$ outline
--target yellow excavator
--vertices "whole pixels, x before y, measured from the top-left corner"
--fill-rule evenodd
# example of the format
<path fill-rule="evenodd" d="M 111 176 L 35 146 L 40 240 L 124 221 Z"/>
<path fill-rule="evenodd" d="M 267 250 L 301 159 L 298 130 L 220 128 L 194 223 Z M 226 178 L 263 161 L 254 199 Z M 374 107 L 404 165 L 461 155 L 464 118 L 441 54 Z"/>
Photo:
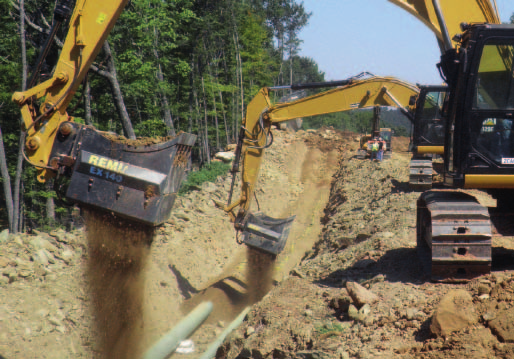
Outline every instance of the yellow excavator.
<path fill-rule="evenodd" d="M 126 4 L 129 0 L 93 1 L 77 0 L 73 8 L 70 0 L 63 0 L 56 7 L 52 30 L 35 68 L 31 83 L 26 91 L 13 93 L 13 101 L 20 105 L 23 121 L 23 129 L 26 135 L 24 153 L 26 161 L 38 169 L 38 181 L 43 182 L 55 176 L 58 192 L 70 202 L 100 210 L 150 226 L 162 224 L 168 218 L 181 182 L 185 175 L 186 168 L 196 136 L 184 133 L 173 139 L 158 143 L 151 141 L 126 141 L 96 130 L 92 127 L 79 124 L 66 112 L 70 102 Z M 69 17 L 69 30 L 51 79 L 36 85 L 37 73 L 58 29 Z"/>
<path fill-rule="evenodd" d="M 419 86 L 421 91 L 419 100 L 424 106 L 416 106 L 417 111 L 416 116 L 417 121 L 413 126 L 411 147 L 413 155 L 410 165 L 410 177 L 409 182 L 412 189 L 419 190 L 427 190 L 432 188 L 432 176 L 434 172 L 432 158 L 444 155 L 444 142 L 445 122 L 442 115 L 446 108 L 444 105 L 447 101 L 447 86 Z M 443 1 L 435 0 L 387 0 L 411 14 L 427 26 L 434 34 L 439 44 L 441 54 L 444 54 L 448 46 L 459 47 L 459 35 L 461 31 L 461 23 L 484 23 L 497 24 L 501 23 L 496 7 L 488 0 L 447 0 Z M 444 17 L 444 30 L 440 25 L 439 16 Z M 440 112 L 436 116 L 434 112 Z M 427 96 L 427 101 L 423 100 Z"/>
<path fill-rule="evenodd" d="M 491 11 L 490 19 L 471 24 L 472 18 L 465 18 L 458 31 L 451 37 L 452 19 L 473 1 L 453 1 L 441 6 L 437 0 L 431 2 L 442 41 L 443 54 L 438 66 L 448 86 L 449 95 L 447 109 L 444 118 L 446 122 L 445 130 L 444 179 L 445 190 L 424 192 L 417 201 L 417 235 L 418 247 L 423 259 L 426 252 L 428 259 L 427 264 L 433 280 L 452 281 L 467 280 L 490 272 L 492 257 L 492 236 L 514 235 L 514 139 L 512 128 L 514 117 L 514 25 L 498 24 L 498 14 Z M 469 189 L 481 189 L 496 199 L 496 207 L 486 207 L 479 202 Z M 487 1 L 475 2 L 481 5 L 490 5 Z M 482 8 L 477 8 L 476 13 L 485 14 Z"/>
<path fill-rule="evenodd" d="M 250 205 L 258 178 L 262 159 L 264 152 L 273 142 L 272 126 L 292 119 L 368 107 L 383 106 L 398 106 L 406 115 L 411 113 L 401 104 L 408 104 L 412 96 L 418 96 L 419 90 L 415 86 L 394 78 L 373 76 L 367 78 L 360 75 L 349 79 L 337 81 L 262 88 L 247 106 L 246 115 L 240 130 L 235 159 L 231 170 L 233 179 L 227 205 L 219 204 L 232 218 L 236 231 L 242 232 L 242 243 L 273 255 L 278 255 L 284 248 L 294 217 L 279 219 L 272 218 L 262 213 L 250 213 Z M 333 89 L 286 103 L 272 104 L 269 92 L 287 89 L 296 90 L 327 87 L 337 87 Z M 242 161 L 242 181 L 240 197 L 232 202 L 232 196 L 236 175 L 239 171 L 240 163 Z"/>
<path fill-rule="evenodd" d="M 415 103 L 413 116 L 414 118 L 411 134 L 410 150 L 412 153 L 410 164 L 409 184 L 412 189 L 422 191 L 427 190 L 432 188 L 432 178 L 434 173 L 433 166 L 433 157 L 444 155 L 444 133 L 445 129 L 444 114 L 447 102 L 447 87 L 443 85 L 418 85 L 420 92 L 417 98 L 411 102 Z"/>

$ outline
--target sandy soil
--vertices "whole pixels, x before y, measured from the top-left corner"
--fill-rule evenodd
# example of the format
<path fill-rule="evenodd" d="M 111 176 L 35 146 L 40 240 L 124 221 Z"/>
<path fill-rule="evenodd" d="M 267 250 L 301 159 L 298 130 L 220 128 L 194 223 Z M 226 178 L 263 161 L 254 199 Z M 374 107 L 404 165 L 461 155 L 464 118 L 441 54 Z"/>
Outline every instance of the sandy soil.
<path fill-rule="evenodd" d="M 227 340 L 217 354 L 218 358 L 514 358 L 514 336 L 510 338 L 514 306 L 514 258 L 511 238 L 495 239 L 493 255 L 493 273 L 466 284 L 447 285 L 429 282 L 420 265 L 415 247 L 415 205 L 418 194 L 408 188 L 408 139 L 395 139 L 393 159 L 380 163 L 358 160 L 354 156 L 358 142 L 351 135 L 324 128 L 324 130 L 295 133 L 277 131 L 274 144 L 266 153 L 252 208 L 274 217 L 296 216 L 286 248 L 276 259 L 258 257 L 236 242 L 234 230 L 226 215 L 214 205 L 213 200 L 226 202 L 231 178 L 221 178 L 178 200 L 170 220 L 156 232 L 150 247 L 142 246 L 134 254 L 140 262 L 129 277 L 109 274 L 110 267 L 101 268 L 96 262 L 98 249 L 83 230 L 0 237 L 0 358 L 76 358 L 113 357 L 109 352 L 116 342 L 98 335 L 104 322 L 95 320 L 110 303 L 97 298 L 107 298 L 112 292 L 106 283 L 116 282 L 113 288 L 134 300 L 125 304 L 142 316 L 126 335 L 135 346 L 130 355 L 148 348 L 202 301 L 213 301 L 214 309 L 208 319 L 191 337 L 195 346 L 194 354 L 174 354 L 174 358 L 195 358 L 225 329 L 230 321 L 250 304 L 251 310 L 244 322 Z M 430 329 L 432 318 L 440 302 L 452 289 L 463 289 L 473 298 L 467 310 L 476 314 L 477 322 L 446 337 L 436 337 Z M 346 288 L 348 282 L 357 282 L 381 299 L 365 310 L 355 307 Z M 111 236 L 98 229 L 93 237 L 123 247 L 124 231 L 120 229 Z M 144 232 L 136 243 L 147 243 Z"/>

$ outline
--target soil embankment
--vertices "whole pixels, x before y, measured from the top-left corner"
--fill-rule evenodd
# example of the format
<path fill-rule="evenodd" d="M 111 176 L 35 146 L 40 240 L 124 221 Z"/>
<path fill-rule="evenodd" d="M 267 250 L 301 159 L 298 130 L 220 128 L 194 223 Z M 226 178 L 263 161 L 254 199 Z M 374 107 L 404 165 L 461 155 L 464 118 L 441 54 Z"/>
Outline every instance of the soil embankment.
<path fill-rule="evenodd" d="M 233 228 L 226 215 L 213 205 L 213 200 L 226 201 L 231 179 L 221 177 L 214 183 L 205 183 L 200 190 L 178 199 L 170 220 L 154 234 L 150 248 L 148 233 L 126 236 L 125 228 L 119 227 L 113 235 L 106 236 L 102 223 L 90 227 L 87 237 L 83 229 L 13 236 L 0 232 L 0 355 L 6 358 L 96 358 L 125 340 L 116 338 L 138 337 L 136 351 L 145 349 L 172 327 L 197 304 L 205 300 L 213 300 L 215 308 L 208 320 L 193 336 L 196 358 L 244 307 L 256 301 L 242 326 L 233 333 L 218 352 L 217 358 L 451 358 L 514 358 L 514 337 L 512 327 L 514 315 L 514 287 L 512 238 L 493 239 L 493 273 L 466 284 L 439 284 L 429 282 L 421 269 L 415 247 L 416 193 L 408 189 L 409 154 L 405 152 L 408 139 L 393 142 L 393 159 L 379 163 L 354 159 L 357 143 L 353 137 L 330 130 L 325 130 L 294 133 L 276 131 L 275 144 L 266 151 L 252 208 L 274 217 L 296 216 L 285 251 L 274 260 L 257 261 L 255 256 L 247 257 L 247 249 L 237 244 Z M 111 318 L 123 318 L 128 312 L 125 323 L 134 330 L 124 331 L 122 322 L 116 322 L 112 337 L 99 340 L 97 333 L 111 324 L 93 319 L 109 309 L 125 312 Z M 130 300 L 113 304 L 108 298 L 114 291 Z M 115 247 L 98 247 L 102 243 L 111 243 Z"/>

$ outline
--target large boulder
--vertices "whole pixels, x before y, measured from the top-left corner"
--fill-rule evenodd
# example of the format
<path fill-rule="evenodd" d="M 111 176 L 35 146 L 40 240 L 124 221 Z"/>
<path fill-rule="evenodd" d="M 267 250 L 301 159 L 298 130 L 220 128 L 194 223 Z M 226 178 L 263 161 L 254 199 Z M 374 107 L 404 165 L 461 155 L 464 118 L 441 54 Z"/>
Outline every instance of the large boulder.
<path fill-rule="evenodd" d="M 351 297 L 356 306 L 360 308 L 366 304 L 370 305 L 375 303 L 380 299 L 377 295 L 365 288 L 358 284 L 354 282 L 349 282 L 346 284 L 346 288 L 350 297 Z"/>
<path fill-rule="evenodd" d="M 450 290 L 441 300 L 432 318 L 430 329 L 433 334 L 439 337 L 443 337 L 455 332 L 460 331 L 477 323 L 479 320 L 472 302 L 472 297 L 467 291 L 460 289 L 457 290 Z"/>
<path fill-rule="evenodd" d="M 229 163 L 235 159 L 235 153 L 233 152 L 219 152 L 215 154 L 215 158 L 218 159 L 219 159 L 226 163 Z"/>

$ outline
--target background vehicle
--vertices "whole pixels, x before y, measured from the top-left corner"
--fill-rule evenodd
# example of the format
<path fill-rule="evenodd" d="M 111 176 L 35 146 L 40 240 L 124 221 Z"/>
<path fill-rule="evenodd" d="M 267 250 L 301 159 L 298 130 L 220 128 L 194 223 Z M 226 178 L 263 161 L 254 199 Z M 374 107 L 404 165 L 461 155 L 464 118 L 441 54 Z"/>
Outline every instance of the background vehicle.
<path fill-rule="evenodd" d="M 380 128 L 380 113 L 381 109 L 380 106 L 375 106 L 373 110 L 372 129 L 371 134 L 367 135 L 361 136 L 359 149 L 357 151 L 357 158 L 363 159 L 370 156 L 370 150 L 368 147 L 368 141 L 376 137 L 381 137 L 386 143 L 386 150 L 384 153 L 384 159 L 389 159 L 392 155 L 392 130 L 389 128 Z"/>
<path fill-rule="evenodd" d="M 442 156 L 444 153 L 444 144 L 445 122 L 443 114 L 447 90 L 447 86 L 427 85 L 417 85 L 420 89 L 420 93 L 415 102 L 414 119 L 411 134 L 411 142 L 410 146 L 413 153 L 410 165 L 410 169 L 409 184 L 411 188 L 418 190 L 426 190 L 432 188 L 433 165 L 432 161 L 435 156 Z"/>
<path fill-rule="evenodd" d="M 152 226 L 161 224 L 168 218 L 185 171 L 196 136 L 184 133 L 173 139 L 160 143 L 121 140 L 112 135 L 97 131 L 91 127 L 78 124 L 66 112 L 71 100 L 128 0 L 117 0 L 101 3 L 95 0 L 77 3 L 72 13 L 68 1 L 57 5 L 54 27 L 35 68 L 39 69 L 56 33 L 55 29 L 70 15 L 69 30 L 51 79 L 37 85 L 32 81 L 32 87 L 25 91 L 14 93 L 13 99 L 21 108 L 26 139 L 25 146 L 26 160 L 38 169 L 38 179 L 41 183 L 54 176 L 58 193 L 71 202 L 101 210 Z M 31 77 L 35 79 L 39 76 L 36 71 Z"/>
<path fill-rule="evenodd" d="M 401 106 L 409 103 L 411 96 L 417 95 L 418 89 L 412 85 L 391 77 L 380 77 L 374 76 L 363 79 L 358 76 L 346 80 L 321 83 L 299 84 L 291 86 L 271 87 L 261 89 L 247 107 L 246 116 L 240 131 L 235 160 L 232 168 L 233 178 L 232 189 L 234 185 L 235 175 L 239 170 L 240 159 L 243 164 L 241 194 L 237 200 L 232 201 L 232 191 L 230 193 L 227 206 L 219 204 L 233 218 L 236 231 L 242 231 L 243 237 L 242 242 L 250 246 L 275 255 L 281 252 L 285 245 L 293 217 L 285 219 L 275 219 L 260 213 L 253 214 L 249 212 L 251 200 L 259 174 L 259 170 L 264 150 L 273 143 L 272 125 L 297 118 L 344 111 L 352 109 L 379 106 Z M 287 103 L 282 103 L 273 105 L 269 95 L 270 91 L 282 90 L 288 88 L 295 90 L 320 87 L 341 86 L 324 92 Z M 408 114 L 408 109 L 402 109 Z"/>

